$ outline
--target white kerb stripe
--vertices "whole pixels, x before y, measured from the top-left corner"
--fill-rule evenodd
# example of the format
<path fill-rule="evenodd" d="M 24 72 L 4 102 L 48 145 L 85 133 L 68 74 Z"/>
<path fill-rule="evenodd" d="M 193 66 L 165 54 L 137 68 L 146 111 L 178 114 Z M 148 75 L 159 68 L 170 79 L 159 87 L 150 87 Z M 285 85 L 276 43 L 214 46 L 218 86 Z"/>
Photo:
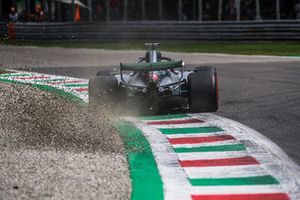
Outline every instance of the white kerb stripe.
<path fill-rule="evenodd" d="M 186 173 L 188 177 L 193 179 L 210 178 L 229 178 L 242 177 L 259 176 L 268 175 L 267 171 L 258 165 L 252 165 L 250 166 L 232 166 L 212 167 L 188 167 L 184 168 Z"/>
<path fill-rule="evenodd" d="M 230 151 L 228 152 L 205 152 L 187 153 L 178 153 L 178 156 L 180 160 L 203 160 L 210 159 L 208 160 L 215 159 L 219 159 L 236 158 L 250 156 L 250 154 L 246 151 Z"/>

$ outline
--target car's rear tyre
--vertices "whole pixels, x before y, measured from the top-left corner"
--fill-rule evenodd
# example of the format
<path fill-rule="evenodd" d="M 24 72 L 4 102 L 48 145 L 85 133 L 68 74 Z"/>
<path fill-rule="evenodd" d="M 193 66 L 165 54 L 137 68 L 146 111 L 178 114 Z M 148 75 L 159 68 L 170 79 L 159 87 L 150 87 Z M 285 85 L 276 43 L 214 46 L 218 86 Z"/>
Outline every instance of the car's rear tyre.
<path fill-rule="evenodd" d="M 110 105 L 116 102 L 118 98 L 117 96 L 119 95 L 118 91 L 119 89 L 117 79 L 112 75 L 104 75 L 102 76 L 98 76 L 89 80 L 89 105 Z"/>
<path fill-rule="evenodd" d="M 201 112 L 214 112 L 218 110 L 219 93 L 218 88 L 218 84 L 217 73 L 215 68 L 210 66 L 205 66 L 203 67 L 197 67 L 194 71 L 193 73 L 189 74 L 188 78 L 189 96 L 189 102 L 190 112 L 194 113 Z"/>

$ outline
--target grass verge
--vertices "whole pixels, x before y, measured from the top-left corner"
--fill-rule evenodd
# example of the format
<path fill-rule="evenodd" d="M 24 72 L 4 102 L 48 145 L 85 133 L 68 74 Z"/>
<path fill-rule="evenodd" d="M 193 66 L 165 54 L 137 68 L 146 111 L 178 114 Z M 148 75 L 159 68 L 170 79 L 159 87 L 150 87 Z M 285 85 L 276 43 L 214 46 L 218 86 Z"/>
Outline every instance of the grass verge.
<path fill-rule="evenodd" d="M 231 54 L 254 55 L 265 55 L 288 56 L 300 56 L 300 42 L 284 42 L 280 41 L 266 42 L 213 42 L 191 41 L 161 41 L 163 45 L 162 45 L 160 49 L 165 51 L 180 52 L 186 52 L 191 53 L 195 52 L 202 53 L 218 53 Z M 89 48 L 98 49 L 121 50 L 141 50 L 145 49 L 143 45 L 144 41 L 116 41 L 112 42 L 92 41 L 57 40 L 53 41 L 2 41 L 2 44 L 7 45 L 28 45 L 44 47 L 52 47 L 75 48 Z"/>

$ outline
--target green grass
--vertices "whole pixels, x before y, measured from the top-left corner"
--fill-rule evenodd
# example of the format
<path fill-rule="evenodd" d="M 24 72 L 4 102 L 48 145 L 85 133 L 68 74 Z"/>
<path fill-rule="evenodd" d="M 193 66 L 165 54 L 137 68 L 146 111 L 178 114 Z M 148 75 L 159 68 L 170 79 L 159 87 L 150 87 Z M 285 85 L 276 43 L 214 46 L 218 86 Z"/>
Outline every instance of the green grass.
<path fill-rule="evenodd" d="M 180 52 L 184 52 L 215 53 L 236 54 L 251 55 L 266 55 L 289 56 L 300 56 L 300 42 L 233 42 L 212 42 L 190 41 L 162 41 L 163 45 L 159 48 L 165 51 Z M 68 41 L 64 40 L 60 41 L 56 40 L 57 41 L 2 41 L 1 43 L 5 45 L 28 45 L 46 47 L 53 47 L 76 48 L 89 48 L 98 49 L 121 50 L 141 50 L 145 49 L 143 45 L 144 41 L 120 41 L 112 42 L 90 41 L 76 41 L 72 40 Z"/>

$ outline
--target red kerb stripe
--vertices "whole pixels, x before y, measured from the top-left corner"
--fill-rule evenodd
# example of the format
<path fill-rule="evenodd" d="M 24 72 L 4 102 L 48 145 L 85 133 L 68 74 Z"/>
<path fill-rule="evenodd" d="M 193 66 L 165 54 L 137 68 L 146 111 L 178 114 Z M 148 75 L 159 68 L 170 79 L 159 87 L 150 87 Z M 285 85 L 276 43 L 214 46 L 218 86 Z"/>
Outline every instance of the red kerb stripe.
<path fill-rule="evenodd" d="M 49 76 L 45 76 L 43 75 L 41 76 L 36 76 L 24 77 L 20 77 L 14 79 L 26 80 L 41 79 L 49 79 Z"/>
<path fill-rule="evenodd" d="M 236 194 L 230 195 L 232 194 L 220 195 L 192 195 L 192 199 L 195 200 L 288 200 L 290 199 L 287 194 L 283 193 L 275 193 L 267 194 L 261 193 L 263 194 Z"/>
<path fill-rule="evenodd" d="M 191 144 L 208 143 L 221 141 L 234 140 L 236 139 L 233 136 L 229 135 L 219 135 L 221 136 L 216 136 L 198 137 L 194 137 L 176 138 L 169 138 L 169 142 L 174 145 L 177 144 Z"/>
<path fill-rule="evenodd" d="M 67 81 L 63 81 L 57 82 L 59 81 L 53 82 L 49 82 L 49 84 L 51 84 L 56 85 L 61 84 L 76 83 L 83 82 L 83 80 L 65 80 Z"/>
<path fill-rule="evenodd" d="M 73 90 L 81 92 L 85 91 L 88 91 L 88 88 L 78 88 Z"/>
<path fill-rule="evenodd" d="M 225 166 L 244 165 L 251 165 L 260 164 L 256 159 L 250 156 L 246 156 L 246 157 L 233 158 L 219 159 L 199 160 L 186 160 L 180 161 L 181 166 L 184 167 L 199 167 L 218 166 Z"/>
<path fill-rule="evenodd" d="M 160 121 L 156 121 L 146 123 L 149 125 L 168 125 L 181 124 L 196 123 L 203 123 L 203 121 L 198 119 L 184 119 L 182 120 L 176 120 Z"/>

